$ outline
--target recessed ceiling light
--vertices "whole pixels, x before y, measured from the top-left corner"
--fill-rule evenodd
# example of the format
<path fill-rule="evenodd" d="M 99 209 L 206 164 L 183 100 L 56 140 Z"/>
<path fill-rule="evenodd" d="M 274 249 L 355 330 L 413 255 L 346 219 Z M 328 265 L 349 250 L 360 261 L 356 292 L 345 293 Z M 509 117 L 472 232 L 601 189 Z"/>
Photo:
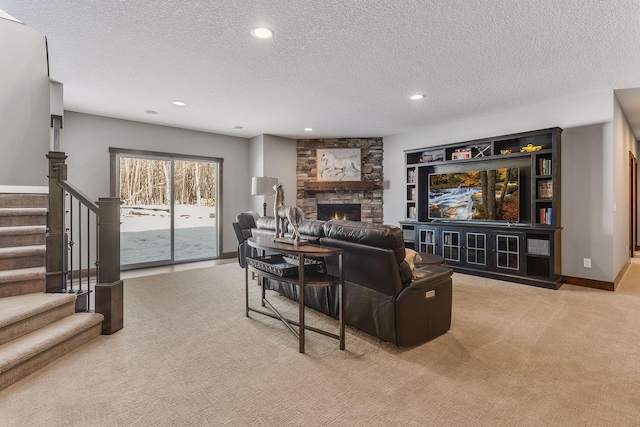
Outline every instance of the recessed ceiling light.
<path fill-rule="evenodd" d="M 309 132 L 313 131 L 313 128 L 311 128 L 307 127 L 309 128 L 304 128 L 304 131 Z"/>
<path fill-rule="evenodd" d="M 254 38 L 261 39 L 268 39 L 272 37 L 274 32 L 270 29 L 265 27 L 258 27 L 251 30 L 251 34 Z"/>
<path fill-rule="evenodd" d="M 146 110 L 144 111 L 146 114 L 157 115 L 158 113 L 158 111 L 152 110 Z"/>
<path fill-rule="evenodd" d="M 422 94 L 416 94 L 409 97 L 412 100 L 419 100 L 424 98 L 426 96 Z"/>
<path fill-rule="evenodd" d="M 233 129 L 239 129 L 237 130 L 242 129 L 243 129 L 243 126 L 234 126 Z"/>
<path fill-rule="evenodd" d="M 172 104 L 176 106 L 186 106 L 186 103 L 182 101 L 173 101 Z"/>

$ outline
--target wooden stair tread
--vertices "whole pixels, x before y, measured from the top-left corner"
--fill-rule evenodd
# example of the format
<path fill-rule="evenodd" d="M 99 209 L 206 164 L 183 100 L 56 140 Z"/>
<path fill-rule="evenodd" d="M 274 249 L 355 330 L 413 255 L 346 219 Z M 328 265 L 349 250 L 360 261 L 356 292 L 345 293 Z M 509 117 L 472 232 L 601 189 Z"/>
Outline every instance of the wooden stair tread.
<path fill-rule="evenodd" d="M 42 353 L 68 340 L 102 322 L 104 318 L 103 314 L 93 313 L 77 313 L 50 324 L 40 329 L 6 343 L 0 346 L 0 374 L 1 374 Z"/>

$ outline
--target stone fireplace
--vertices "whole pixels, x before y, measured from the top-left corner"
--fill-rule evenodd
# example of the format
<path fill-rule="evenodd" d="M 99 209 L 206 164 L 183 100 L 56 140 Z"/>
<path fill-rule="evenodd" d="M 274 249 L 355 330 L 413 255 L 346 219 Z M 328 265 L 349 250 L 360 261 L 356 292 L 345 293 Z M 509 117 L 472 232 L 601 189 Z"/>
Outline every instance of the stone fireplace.
<path fill-rule="evenodd" d="M 329 220 L 334 219 L 358 221 L 361 221 L 361 204 L 341 204 L 317 203 L 317 220 Z"/>
<path fill-rule="evenodd" d="M 296 203 L 303 211 L 306 219 L 318 219 L 322 215 L 318 209 L 318 205 L 330 204 L 335 205 L 360 205 L 360 221 L 366 222 L 383 223 L 383 192 L 382 188 L 383 174 L 383 143 L 382 138 L 342 138 L 334 139 L 297 140 L 297 198 Z M 317 181 L 317 168 L 316 149 L 359 148 L 361 156 L 361 181 Z"/>

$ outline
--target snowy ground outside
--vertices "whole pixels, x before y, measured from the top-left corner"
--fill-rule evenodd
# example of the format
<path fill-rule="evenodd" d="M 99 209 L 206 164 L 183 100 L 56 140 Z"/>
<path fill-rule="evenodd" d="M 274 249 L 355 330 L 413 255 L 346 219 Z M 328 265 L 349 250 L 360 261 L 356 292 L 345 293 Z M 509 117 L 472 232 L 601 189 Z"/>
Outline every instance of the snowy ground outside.
<path fill-rule="evenodd" d="M 170 232 L 171 218 L 168 206 L 121 206 L 121 264 L 125 265 L 166 260 L 170 260 Z M 175 253 L 173 258 L 177 261 L 216 256 L 216 229 L 215 208 L 189 205 L 181 205 L 175 204 Z"/>

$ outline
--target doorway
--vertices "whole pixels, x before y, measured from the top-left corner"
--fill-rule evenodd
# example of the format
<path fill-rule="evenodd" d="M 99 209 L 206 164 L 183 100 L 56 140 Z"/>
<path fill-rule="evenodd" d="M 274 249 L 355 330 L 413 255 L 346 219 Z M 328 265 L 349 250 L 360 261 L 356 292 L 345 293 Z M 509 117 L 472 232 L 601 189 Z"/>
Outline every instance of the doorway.
<path fill-rule="evenodd" d="M 221 237 L 219 223 L 221 210 L 220 187 L 222 159 L 116 149 L 110 149 L 112 158 L 112 193 L 122 201 L 121 211 L 120 256 L 122 270 L 220 258 Z"/>
<path fill-rule="evenodd" d="M 637 204 L 638 184 L 638 163 L 637 159 L 632 152 L 629 152 L 629 160 L 630 186 L 629 184 L 630 192 L 630 234 L 629 238 L 630 258 L 633 258 L 636 250 L 638 250 L 637 239 L 637 224 L 638 208 Z"/>

